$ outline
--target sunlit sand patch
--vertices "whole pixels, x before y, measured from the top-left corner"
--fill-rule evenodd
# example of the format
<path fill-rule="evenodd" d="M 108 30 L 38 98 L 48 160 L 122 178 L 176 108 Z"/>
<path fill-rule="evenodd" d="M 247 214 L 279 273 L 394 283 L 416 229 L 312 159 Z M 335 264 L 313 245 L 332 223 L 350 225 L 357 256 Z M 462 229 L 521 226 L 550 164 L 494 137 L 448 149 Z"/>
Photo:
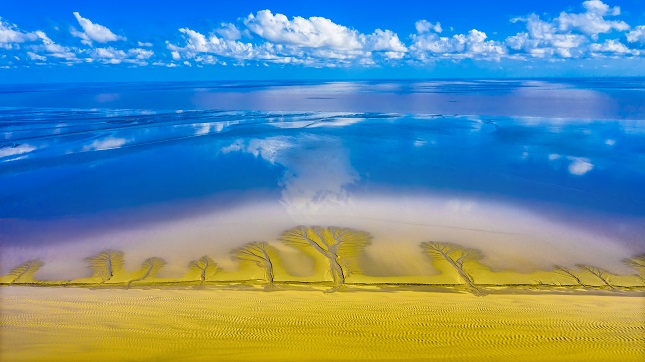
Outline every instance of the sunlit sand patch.
<path fill-rule="evenodd" d="M 551 295 L 492 294 L 482 298 L 468 294 L 403 291 L 389 293 L 366 287 L 335 294 L 320 293 L 320 288 L 293 287 L 268 293 L 260 289 L 241 286 L 233 289 L 223 287 L 203 290 L 159 289 L 101 289 L 34 287 L 4 287 L 0 299 L 4 308 L 0 320 L 0 357 L 7 361 L 69 361 L 156 360 L 190 361 L 201 360 L 236 361 L 247 360 L 285 361 L 316 360 L 400 360 L 561 361 L 641 361 L 645 355 L 642 347 L 645 342 L 645 312 L 641 296 L 599 295 Z"/>

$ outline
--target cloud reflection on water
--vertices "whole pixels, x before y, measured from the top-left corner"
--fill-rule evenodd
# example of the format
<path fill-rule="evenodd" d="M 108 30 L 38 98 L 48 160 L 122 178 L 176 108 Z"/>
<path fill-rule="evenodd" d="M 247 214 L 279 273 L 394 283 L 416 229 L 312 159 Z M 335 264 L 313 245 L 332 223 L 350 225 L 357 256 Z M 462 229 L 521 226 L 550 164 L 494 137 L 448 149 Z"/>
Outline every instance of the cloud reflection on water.
<path fill-rule="evenodd" d="M 168 272 L 184 270 L 186 260 L 208 253 L 225 258 L 229 249 L 250 240 L 275 239 L 283 229 L 299 224 L 336 224 L 366 229 L 375 234 L 375 247 L 367 256 L 376 260 L 399 242 L 402 252 L 412 252 L 419 242 L 437 238 L 480 248 L 485 252 L 489 265 L 501 268 L 545 267 L 549 263 L 586 262 L 619 269 L 619 259 L 645 248 L 645 125 L 642 119 L 620 119 L 623 111 L 643 114 L 635 104 L 623 109 L 609 91 L 581 90 L 559 84 L 557 96 L 582 108 L 588 102 L 603 103 L 582 113 L 576 108 L 564 112 L 559 102 L 550 110 L 517 96 L 517 87 L 523 86 L 529 100 L 547 93 L 548 84 L 502 83 L 478 95 L 479 81 L 443 85 L 425 84 L 428 93 L 405 89 L 422 86 L 407 83 L 371 88 L 369 82 L 346 84 L 302 85 L 310 90 L 290 93 L 280 86 L 224 91 L 215 87 L 201 92 L 216 102 L 224 102 L 237 91 L 249 96 L 226 106 L 257 105 L 254 92 L 259 92 L 268 106 L 278 108 L 292 97 L 294 110 L 305 97 L 304 109 L 331 101 L 333 112 L 153 110 L 11 108 L 0 110 L 0 130 L 5 135 L 0 150 L 0 236 L 3 266 L 23 257 L 44 257 L 48 263 L 43 272 L 61 276 L 79 265 L 62 261 L 74 252 L 81 258 L 106 247 L 125 248 L 134 262 L 155 250 L 171 261 Z M 372 109 L 434 110 L 455 106 L 464 112 L 490 110 L 470 116 L 342 111 L 344 103 Z M 393 273 L 430 272 L 418 258 L 406 267 L 390 260 L 385 268 Z M 511 113 L 508 98 L 517 101 L 523 117 L 492 115 Z M 468 97 L 469 107 L 450 105 L 446 97 Z M 189 86 L 181 97 L 193 98 Z M 407 108 L 415 98 L 419 108 Z M 134 89 L 144 95 L 154 90 Z M 131 99 L 123 96 L 113 102 Z"/>

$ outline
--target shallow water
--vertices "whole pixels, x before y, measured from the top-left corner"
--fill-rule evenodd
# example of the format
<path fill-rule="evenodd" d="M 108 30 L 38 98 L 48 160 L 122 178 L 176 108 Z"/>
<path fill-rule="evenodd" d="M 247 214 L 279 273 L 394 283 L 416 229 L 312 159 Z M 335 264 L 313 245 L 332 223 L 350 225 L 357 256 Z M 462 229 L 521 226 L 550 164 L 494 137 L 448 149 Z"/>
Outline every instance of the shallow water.
<path fill-rule="evenodd" d="M 297 225 L 334 225 L 369 231 L 374 238 L 361 257 L 361 269 L 367 276 L 429 276 L 437 273 L 417 246 L 427 240 L 452 242 L 481 250 L 488 268 L 521 272 L 550 269 L 553 264 L 594 264 L 619 274 L 634 273 L 620 261 L 645 250 L 645 96 L 641 79 L 608 79 L 600 80 L 318 82 L 298 83 L 237 83 L 99 84 L 1 87 L 0 108 L 0 273 L 28 259 L 41 258 L 46 264 L 35 277 L 43 279 L 74 279 L 88 276 L 83 258 L 106 248 L 126 250 L 126 268 L 132 269 L 154 254 L 169 261 L 161 276 L 176 277 L 185 274 L 187 262 L 204 254 L 213 255 L 224 270 L 235 271 L 238 263 L 230 258 L 229 251 L 249 241 L 264 240 L 279 246 L 280 232 Z M 281 247 L 288 274 L 324 278 L 310 262 L 298 262 L 293 249 Z"/>

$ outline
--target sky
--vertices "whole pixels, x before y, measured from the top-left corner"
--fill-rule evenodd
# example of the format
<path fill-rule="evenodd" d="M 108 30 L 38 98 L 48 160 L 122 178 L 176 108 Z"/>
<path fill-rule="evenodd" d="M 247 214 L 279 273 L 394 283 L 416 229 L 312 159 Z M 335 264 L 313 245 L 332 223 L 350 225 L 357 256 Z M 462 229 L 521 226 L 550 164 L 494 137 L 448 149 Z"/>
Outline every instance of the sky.
<path fill-rule="evenodd" d="M 315 79 L 426 78 L 579 77 L 610 76 L 645 76 L 645 4 L 639 0 L 538 1 L 490 2 L 462 0 L 446 1 L 399 1 L 395 2 L 347 1 L 302 2 L 286 1 L 192 1 L 186 4 L 169 1 L 146 2 L 116 1 L 5 1 L 0 7 L 0 83 L 34 83 L 104 81 Z"/>

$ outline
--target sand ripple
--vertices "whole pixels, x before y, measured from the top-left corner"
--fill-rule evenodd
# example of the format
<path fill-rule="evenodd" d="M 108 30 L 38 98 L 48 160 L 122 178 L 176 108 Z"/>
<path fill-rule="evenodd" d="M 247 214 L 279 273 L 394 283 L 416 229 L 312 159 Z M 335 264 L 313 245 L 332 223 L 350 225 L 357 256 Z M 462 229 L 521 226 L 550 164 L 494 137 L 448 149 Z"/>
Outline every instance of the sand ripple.
<path fill-rule="evenodd" d="M 645 306 L 641 298 L 621 296 L 561 295 L 491 295 L 481 298 L 466 294 L 409 292 L 385 293 L 358 292 L 327 294 L 311 291 L 280 291 L 272 292 L 224 290 L 91 290 L 71 288 L 45 288 L 9 287 L 1 289 L 0 358 L 9 361 L 49 360 L 53 361 L 146 360 L 236 360 L 390 360 L 569 361 L 639 361 L 645 359 Z"/>

